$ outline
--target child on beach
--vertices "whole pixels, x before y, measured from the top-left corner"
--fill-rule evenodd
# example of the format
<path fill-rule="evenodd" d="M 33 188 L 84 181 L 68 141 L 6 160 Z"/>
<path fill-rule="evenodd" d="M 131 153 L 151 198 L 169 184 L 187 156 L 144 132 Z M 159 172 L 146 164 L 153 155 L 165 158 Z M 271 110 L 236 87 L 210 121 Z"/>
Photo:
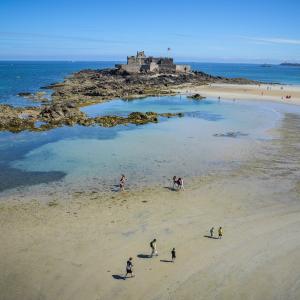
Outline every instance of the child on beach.
<path fill-rule="evenodd" d="M 151 252 L 151 257 L 153 257 L 153 255 L 159 256 L 158 255 L 158 253 L 156 247 L 156 239 L 154 239 L 150 242 Z"/>
<path fill-rule="evenodd" d="M 223 231 L 222 227 L 219 227 L 218 234 L 218 238 L 221 239 L 223 235 Z"/>
<path fill-rule="evenodd" d="M 132 278 L 133 276 L 134 278 L 132 267 L 133 269 L 132 257 L 130 257 L 127 262 L 126 267 L 126 273 L 124 279 L 126 279 L 128 274 L 130 274 Z"/>
<path fill-rule="evenodd" d="M 176 251 L 174 247 L 171 252 L 172 261 L 174 264 L 176 257 Z"/>

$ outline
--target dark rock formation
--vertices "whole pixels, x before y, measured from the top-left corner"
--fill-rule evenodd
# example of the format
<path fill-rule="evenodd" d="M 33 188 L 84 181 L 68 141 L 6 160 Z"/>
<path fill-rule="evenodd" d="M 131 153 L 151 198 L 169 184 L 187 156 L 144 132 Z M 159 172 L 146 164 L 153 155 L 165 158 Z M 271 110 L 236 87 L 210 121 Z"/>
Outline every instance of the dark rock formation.
<path fill-rule="evenodd" d="M 300 67 L 300 63 L 293 63 L 285 62 L 280 64 L 281 66 L 296 67 Z"/>
<path fill-rule="evenodd" d="M 140 125 L 151 123 L 155 123 L 159 121 L 159 117 L 179 117 L 183 116 L 183 113 L 163 113 L 159 114 L 154 112 L 133 112 L 126 117 L 116 116 L 104 116 L 92 118 L 88 117 L 85 113 L 81 112 L 79 108 L 72 103 L 56 103 L 49 106 L 45 106 L 40 108 L 17 108 L 7 105 L 0 105 L 0 130 L 4 130 L 14 132 L 18 132 L 26 130 L 33 131 L 43 131 L 62 126 L 72 126 L 76 125 L 87 126 L 97 125 L 105 127 L 111 127 L 119 125 L 133 124 Z"/>
<path fill-rule="evenodd" d="M 80 106 L 86 106 L 93 103 L 98 103 L 117 98 L 131 99 L 159 95 L 169 95 L 176 94 L 172 89 L 189 85 L 202 85 L 216 82 L 225 83 L 252 84 L 257 82 L 241 78 L 233 79 L 212 76 L 208 74 L 197 71 L 193 72 L 173 74 L 130 74 L 125 71 L 121 71 L 116 69 L 106 69 L 102 70 L 83 70 L 78 72 L 67 78 L 61 83 L 56 83 L 43 88 L 54 90 L 50 101 L 46 98 L 44 92 L 38 92 L 33 94 L 27 92 L 19 93 L 20 96 L 41 102 L 49 102 L 49 105 L 31 108 L 16 108 L 6 105 L 0 105 L 0 130 L 6 130 L 14 132 L 18 132 L 23 130 L 42 131 L 57 127 L 66 125 L 71 126 L 78 124 L 84 126 L 98 125 L 108 127 L 130 123 L 139 125 L 151 122 L 158 122 L 160 117 L 183 117 L 182 113 L 174 114 L 168 113 L 158 114 L 154 112 L 140 113 L 142 112 L 133 112 L 127 118 L 118 116 L 106 116 L 90 118 L 80 111 Z M 201 99 L 200 95 L 196 94 L 191 98 L 196 99 Z M 36 126 L 35 122 L 42 122 L 41 126 Z"/>
<path fill-rule="evenodd" d="M 206 98 L 206 97 L 199 95 L 201 94 L 196 93 L 196 94 L 189 96 L 186 97 L 192 99 L 197 100 L 201 100 Z"/>
<path fill-rule="evenodd" d="M 65 79 L 63 83 L 57 83 L 44 88 L 53 89 L 52 102 L 62 102 L 71 101 L 81 106 L 102 102 L 115 98 L 137 98 L 156 95 L 164 95 L 175 94 L 172 89 L 187 84 L 201 85 L 216 82 L 244 84 L 257 83 L 257 82 L 241 78 L 233 79 L 212 76 L 202 72 L 195 71 L 195 72 L 175 74 L 129 74 L 126 72 L 121 72 L 116 69 L 107 69 L 103 70 L 82 70 Z"/>
<path fill-rule="evenodd" d="M 21 92 L 17 94 L 18 96 L 23 97 L 29 97 L 33 95 L 32 93 L 28 92 Z"/>
<path fill-rule="evenodd" d="M 34 124 L 36 116 L 37 113 L 35 108 L 15 108 L 9 105 L 0 105 L 0 130 L 7 130 L 13 132 L 19 132 L 23 130 L 30 130 L 34 128 Z"/>
<path fill-rule="evenodd" d="M 47 122 L 55 121 L 56 122 L 63 122 L 67 120 L 72 120 L 77 121 L 77 120 L 82 118 L 86 118 L 86 115 L 82 112 L 80 110 L 77 106 L 72 103 L 56 103 L 49 106 L 44 106 L 41 111 L 39 115 L 39 120 Z"/>
<path fill-rule="evenodd" d="M 45 98 L 46 93 L 44 92 L 38 92 L 34 93 L 26 92 L 21 92 L 17 94 L 18 96 L 23 97 L 32 101 L 40 102 L 44 103 L 49 102 L 49 99 Z"/>

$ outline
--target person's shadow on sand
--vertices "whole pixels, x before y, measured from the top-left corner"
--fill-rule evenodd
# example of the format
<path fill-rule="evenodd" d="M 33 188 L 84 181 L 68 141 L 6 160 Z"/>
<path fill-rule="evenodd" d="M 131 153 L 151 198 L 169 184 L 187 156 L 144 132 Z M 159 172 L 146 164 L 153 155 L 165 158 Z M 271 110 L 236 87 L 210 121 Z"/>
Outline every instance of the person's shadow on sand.
<path fill-rule="evenodd" d="M 138 254 L 137 257 L 140 258 L 146 259 L 147 258 L 151 258 L 152 256 L 148 254 Z"/>
<path fill-rule="evenodd" d="M 172 263 L 174 261 L 170 260 L 160 260 L 160 262 Z"/>
<path fill-rule="evenodd" d="M 213 236 L 213 237 L 208 235 L 204 235 L 204 237 L 212 239 L 218 239 L 218 238 Z"/>
<path fill-rule="evenodd" d="M 125 280 L 126 279 L 125 276 L 119 275 L 113 274 L 115 275 L 112 275 L 113 278 L 117 280 Z"/>
<path fill-rule="evenodd" d="M 174 191 L 174 192 L 179 190 L 177 189 L 169 186 L 165 186 L 164 188 L 169 190 L 170 191 Z"/>

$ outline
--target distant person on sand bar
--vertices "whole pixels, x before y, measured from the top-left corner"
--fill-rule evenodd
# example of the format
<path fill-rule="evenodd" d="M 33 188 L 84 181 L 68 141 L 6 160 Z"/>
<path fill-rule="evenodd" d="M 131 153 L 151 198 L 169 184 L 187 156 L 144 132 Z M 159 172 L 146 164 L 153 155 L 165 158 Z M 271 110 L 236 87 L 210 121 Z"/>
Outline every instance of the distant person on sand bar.
<path fill-rule="evenodd" d="M 210 237 L 213 237 L 214 235 L 214 228 L 213 226 L 210 230 Z"/>
<path fill-rule="evenodd" d="M 176 176 L 173 176 L 173 190 L 175 190 L 175 187 L 180 190 L 182 189 L 183 191 L 184 189 L 183 179 L 180 177 L 179 176 L 178 180 Z"/>
<path fill-rule="evenodd" d="M 184 190 L 184 183 L 182 178 L 180 178 L 182 177 L 178 178 L 177 182 L 178 182 L 179 191 L 180 190 Z"/>
<path fill-rule="evenodd" d="M 175 262 L 176 256 L 176 251 L 174 247 L 171 252 L 172 262 Z"/>
<path fill-rule="evenodd" d="M 151 253 L 151 257 L 153 257 L 153 255 L 158 256 L 158 253 L 156 247 L 156 239 L 153 239 L 150 243 Z"/>
<path fill-rule="evenodd" d="M 132 257 L 130 257 L 127 262 L 126 267 L 126 273 L 124 279 L 126 279 L 128 274 L 132 275 L 129 277 L 134 277 L 132 267 L 133 269 Z"/>
<path fill-rule="evenodd" d="M 122 174 L 120 179 L 120 183 L 119 186 L 121 191 L 124 191 L 125 189 L 125 183 L 127 179 L 126 178 L 124 174 Z"/>
<path fill-rule="evenodd" d="M 223 235 L 223 231 L 222 227 L 219 227 L 218 234 L 218 238 L 221 239 Z"/>
<path fill-rule="evenodd" d="M 177 178 L 176 176 L 173 176 L 173 190 L 175 190 L 175 186 L 177 185 L 178 187 Z"/>

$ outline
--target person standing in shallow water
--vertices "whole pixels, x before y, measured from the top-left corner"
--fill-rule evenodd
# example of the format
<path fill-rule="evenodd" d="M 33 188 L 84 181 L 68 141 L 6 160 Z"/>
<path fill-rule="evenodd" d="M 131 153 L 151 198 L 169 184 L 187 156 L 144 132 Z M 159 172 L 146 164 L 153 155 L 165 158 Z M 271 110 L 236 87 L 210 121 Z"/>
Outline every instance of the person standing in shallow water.
<path fill-rule="evenodd" d="M 177 181 L 178 182 L 179 190 L 184 190 L 184 185 L 183 178 L 179 177 Z"/>
<path fill-rule="evenodd" d="M 126 279 L 128 274 L 132 275 L 129 277 L 134 277 L 132 267 L 133 269 L 132 257 L 130 257 L 127 262 L 126 267 L 126 273 L 124 279 Z"/>
<path fill-rule="evenodd" d="M 175 186 L 177 185 L 178 187 L 177 178 L 176 176 L 173 176 L 173 190 L 175 190 Z"/>
<path fill-rule="evenodd" d="M 172 261 L 174 264 L 176 257 L 176 251 L 174 247 L 171 252 Z"/>
<path fill-rule="evenodd" d="M 119 186 L 121 191 L 124 191 L 125 189 L 125 183 L 127 179 L 126 178 L 124 174 L 122 174 L 120 179 L 120 183 Z"/>
<path fill-rule="evenodd" d="M 223 229 L 220 225 L 218 232 L 218 238 L 221 239 L 223 235 Z"/>
<path fill-rule="evenodd" d="M 153 239 L 150 243 L 151 253 L 151 257 L 153 257 L 153 255 L 158 256 L 158 253 L 156 247 L 156 239 Z"/>

